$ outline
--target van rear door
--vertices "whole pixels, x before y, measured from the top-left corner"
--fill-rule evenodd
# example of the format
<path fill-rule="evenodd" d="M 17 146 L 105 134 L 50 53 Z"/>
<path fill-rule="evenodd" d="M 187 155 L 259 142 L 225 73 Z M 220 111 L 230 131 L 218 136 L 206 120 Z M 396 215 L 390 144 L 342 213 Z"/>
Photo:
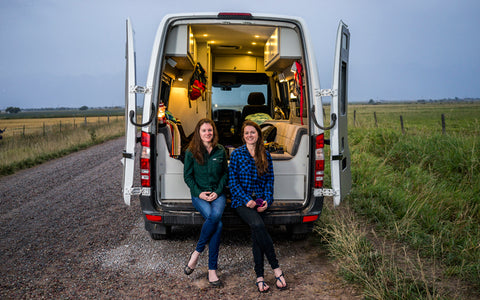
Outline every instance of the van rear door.
<path fill-rule="evenodd" d="M 347 116 L 348 92 L 349 47 L 350 41 L 350 34 L 347 26 L 342 22 L 340 22 L 337 33 L 335 56 L 335 61 L 333 83 L 333 91 L 331 111 L 332 115 L 335 114 L 337 118 L 335 126 L 332 128 L 330 137 L 331 141 L 331 175 L 332 187 L 334 191 L 334 206 L 339 205 L 341 201 L 350 191 L 351 187 L 351 167 L 350 154 L 348 144 L 348 121 Z"/>
<path fill-rule="evenodd" d="M 136 135 L 136 126 L 130 122 L 129 115 L 131 111 L 136 112 L 136 94 L 135 90 L 136 84 L 136 75 L 135 56 L 133 38 L 133 32 L 130 20 L 127 18 L 126 25 L 126 68 L 125 91 L 125 134 L 126 143 L 122 158 L 123 170 L 123 176 L 122 187 L 124 202 L 129 206 L 131 198 L 134 174 L 135 153 Z M 136 117 L 134 114 L 134 120 Z"/>

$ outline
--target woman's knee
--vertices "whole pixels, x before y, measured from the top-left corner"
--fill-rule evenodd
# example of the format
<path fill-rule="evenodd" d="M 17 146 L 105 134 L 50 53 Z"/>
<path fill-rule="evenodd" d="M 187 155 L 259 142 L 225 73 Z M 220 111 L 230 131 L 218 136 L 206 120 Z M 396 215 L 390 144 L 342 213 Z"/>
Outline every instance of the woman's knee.
<path fill-rule="evenodd" d="M 249 224 L 252 231 L 265 231 L 266 229 L 265 225 L 262 219 L 256 220 L 251 220 L 253 221 Z"/>
<path fill-rule="evenodd" d="M 211 214 L 206 218 L 206 222 L 208 222 L 212 224 L 217 224 L 218 227 L 219 223 L 221 223 L 222 215 L 220 214 Z"/>

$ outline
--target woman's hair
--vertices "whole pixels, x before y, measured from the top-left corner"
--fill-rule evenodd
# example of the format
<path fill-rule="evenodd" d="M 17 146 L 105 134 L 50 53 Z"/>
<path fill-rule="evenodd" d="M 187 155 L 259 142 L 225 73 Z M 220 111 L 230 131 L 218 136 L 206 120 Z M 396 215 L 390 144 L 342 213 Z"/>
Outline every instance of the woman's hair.
<path fill-rule="evenodd" d="M 257 132 L 258 136 L 255 146 L 255 163 L 259 176 L 263 175 L 267 172 L 268 168 L 268 162 L 265 148 L 263 142 L 263 137 L 262 132 L 260 126 L 256 123 L 247 119 L 243 124 L 241 130 L 242 140 L 245 144 L 244 133 L 246 126 L 250 126 L 254 127 Z"/>
<path fill-rule="evenodd" d="M 192 139 L 189 144 L 188 149 L 192 152 L 193 156 L 199 164 L 204 165 L 204 153 L 207 151 L 201 139 L 200 134 L 200 127 L 204 124 L 209 124 L 212 126 L 213 130 L 212 149 L 218 144 L 218 135 L 217 130 L 213 121 L 206 118 L 202 118 L 196 125 Z"/>

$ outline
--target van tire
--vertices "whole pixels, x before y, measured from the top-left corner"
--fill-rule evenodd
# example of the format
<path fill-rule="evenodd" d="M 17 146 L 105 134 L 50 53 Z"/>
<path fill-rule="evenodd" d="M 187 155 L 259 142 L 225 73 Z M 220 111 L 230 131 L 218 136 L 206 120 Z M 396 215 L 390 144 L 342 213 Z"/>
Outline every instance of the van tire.
<path fill-rule="evenodd" d="M 296 241 L 302 240 L 306 239 L 313 229 L 313 223 L 303 223 L 301 224 L 287 225 L 287 231 L 289 238 L 290 239 Z"/>
<path fill-rule="evenodd" d="M 168 238 L 168 235 L 166 234 L 150 233 L 151 238 L 154 240 L 164 240 Z"/>
<path fill-rule="evenodd" d="M 291 240 L 296 241 L 304 240 L 306 239 L 308 235 L 307 233 L 302 233 L 304 234 L 291 234 L 290 237 Z"/>
<path fill-rule="evenodd" d="M 171 226 L 161 225 L 157 224 L 154 227 L 155 230 L 149 231 L 150 235 L 153 240 L 164 240 L 169 238 L 170 236 L 171 230 Z"/>

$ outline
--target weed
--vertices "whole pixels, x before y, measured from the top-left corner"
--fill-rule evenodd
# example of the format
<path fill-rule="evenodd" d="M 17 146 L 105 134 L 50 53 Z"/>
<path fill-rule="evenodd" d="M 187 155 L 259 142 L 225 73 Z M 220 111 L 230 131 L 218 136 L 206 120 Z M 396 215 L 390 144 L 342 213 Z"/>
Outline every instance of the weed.
<path fill-rule="evenodd" d="M 480 103 L 453 105 L 409 105 L 355 106 L 348 108 L 356 110 L 356 125 L 349 130 L 349 142 L 351 153 L 353 186 L 347 205 L 387 237 L 405 244 L 419 254 L 418 263 L 411 260 L 409 269 L 414 271 L 407 271 L 383 252 L 371 247 L 361 237 L 367 235 L 352 220 L 344 224 L 335 217 L 328 217 L 328 209 L 322 216 L 323 224 L 317 229 L 330 245 L 332 254 L 342 266 L 341 270 L 346 279 L 359 283 L 365 288 L 367 298 L 381 299 L 418 298 L 434 298 L 440 295 L 433 281 L 422 278 L 423 268 L 420 259 L 441 259 L 444 276 L 452 276 L 468 282 L 478 291 L 480 287 L 480 211 L 480 133 Z M 441 113 L 446 115 L 447 125 L 446 134 L 442 134 L 439 123 Z M 401 113 L 406 123 L 406 134 L 402 133 L 396 120 Z M 373 123 L 373 110 L 378 118 L 378 128 Z"/>

